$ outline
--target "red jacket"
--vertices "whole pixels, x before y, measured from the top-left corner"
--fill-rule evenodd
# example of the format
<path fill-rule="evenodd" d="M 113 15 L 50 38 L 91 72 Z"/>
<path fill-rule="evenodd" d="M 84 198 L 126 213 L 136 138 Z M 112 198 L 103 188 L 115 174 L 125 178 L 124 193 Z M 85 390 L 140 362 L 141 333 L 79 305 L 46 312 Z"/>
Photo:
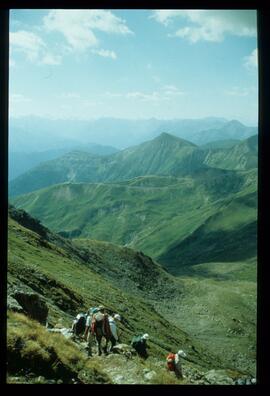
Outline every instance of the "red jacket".
<path fill-rule="evenodd" d="M 169 353 L 166 358 L 167 366 L 168 370 L 171 371 L 175 371 L 175 362 L 176 354 L 173 353 Z"/>

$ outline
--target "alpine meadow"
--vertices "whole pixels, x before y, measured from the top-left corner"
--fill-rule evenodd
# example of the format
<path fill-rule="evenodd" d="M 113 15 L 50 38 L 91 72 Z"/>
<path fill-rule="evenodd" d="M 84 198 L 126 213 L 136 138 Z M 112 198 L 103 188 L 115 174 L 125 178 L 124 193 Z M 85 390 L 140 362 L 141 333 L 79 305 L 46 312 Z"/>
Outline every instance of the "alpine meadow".
<path fill-rule="evenodd" d="M 256 385 L 257 269 L 258 143 L 258 79 L 256 10 L 74 10 L 17 10 L 10 11 L 10 71 L 8 261 L 7 308 L 7 384 L 97 384 Z"/>

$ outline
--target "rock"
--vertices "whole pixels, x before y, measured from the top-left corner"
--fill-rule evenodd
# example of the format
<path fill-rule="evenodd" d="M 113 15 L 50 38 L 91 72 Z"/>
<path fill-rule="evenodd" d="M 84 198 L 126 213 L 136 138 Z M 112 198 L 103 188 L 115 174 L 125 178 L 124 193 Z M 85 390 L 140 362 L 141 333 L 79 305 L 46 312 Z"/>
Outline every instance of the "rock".
<path fill-rule="evenodd" d="M 35 293 L 19 291 L 15 291 L 13 295 L 12 296 L 19 304 L 23 309 L 24 312 L 32 318 L 38 321 L 42 324 L 46 325 L 47 318 L 48 314 L 48 307 L 46 303 L 39 295 Z"/>
<path fill-rule="evenodd" d="M 151 380 L 156 376 L 156 372 L 154 371 L 151 371 L 147 372 L 145 375 L 144 373 L 144 378 L 147 380 Z"/>
<path fill-rule="evenodd" d="M 121 343 L 123 344 L 118 344 L 113 347 L 112 350 L 115 353 L 117 353 L 125 355 L 130 355 L 130 356 L 135 353 L 134 352 L 133 348 L 126 344 L 125 344 Z"/>
<path fill-rule="evenodd" d="M 8 296 L 7 299 L 7 309 L 11 310 L 15 312 L 23 313 L 24 311 L 22 307 L 18 302 L 18 301 L 13 298 L 12 296 Z"/>
<path fill-rule="evenodd" d="M 62 327 L 61 332 L 65 338 L 69 339 L 72 338 L 73 334 L 72 330 L 68 328 L 63 328 Z"/>
<path fill-rule="evenodd" d="M 245 385 L 245 379 L 242 379 L 240 378 L 235 381 L 235 385 Z"/>
<path fill-rule="evenodd" d="M 116 375 L 114 378 L 114 382 L 116 383 L 120 383 L 124 380 L 124 376 L 120 375 Z"/>
<path fill-rule="evenodd" d="M 55 328 L 49 328 L 51 329 L 47 329 L 47 331 L 57 333 L 61 333 L 61 329 Z"/>
<path fill-rule="evenodd" d="M 204 375 L 204 379 L 209 383 L 212 384 L 229 385 L 233 385 L 234 383 L 234 381 L 229 377 L 228 376 L 225 370 L 214 370 L 214 369 L 209 371 Z"/>

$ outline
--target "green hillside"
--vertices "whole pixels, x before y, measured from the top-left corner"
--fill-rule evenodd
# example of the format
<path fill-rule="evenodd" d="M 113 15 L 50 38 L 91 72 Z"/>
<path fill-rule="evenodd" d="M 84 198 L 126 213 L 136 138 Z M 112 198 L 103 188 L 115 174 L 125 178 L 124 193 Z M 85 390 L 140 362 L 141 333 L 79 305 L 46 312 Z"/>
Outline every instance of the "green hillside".
<path fill-rule="evenodd" d="M 182 177 L 211 167 L 232 170 L 248 170 L 257 166 L 257 136 L 252 137 L 230 148 L 209 149 L 201 148 L 187 141 L 166 133 L 163 133 L 154 139 L 111 155 L 102 157 L 79 151 L 74 151 L 54 160 L 45 162 L 12 180 L 9 185 L 9 195 L 14 196 L 23 194 L 55 184 L 66 182 L 82 182 L 86 183 L 122 181 L 137 177 L 149 175 Z"/>
<path fill-rule="evenodd" d="M 188 352 L 188 360 L 183 363 L 186 374 L 197 368 L 202 373 L 211 369 L 230 368 L 236 376 L 242 371 L 254 375 L 255 354 L 256 298 L 256 276 L 254 262 L 202 265 L 192 267 L 193 274 L 185 274 L 179 278 L 175 278 L 166 272 L 154 261 L 142 253 L 103 242 L 78 239 L 75 244 L 54 234 L 24 212 L 10 209 L 9 230 L 8 296 L 17 291 L 37 293 L 47 304 L 49 308 L 48 322 L 52 326 L 60 322 L 62 326 L 69 327 L 75 314 L 91 306 L 102 304 L 106 306 L 110 312 L 119 312 L 123 319 L 120 325 L 122 342 L 129 342 L 134 333 L 147 331 L 150 335 L 151 358 L 145 366 L 135 359 L 133 364 L 139 383 L 143 379 L 138 375 L 146 367 L 158 368 L 159 377 L 155 383 L 169 383 L 170 379 L 159 364 L 169 350 L 176 350 L 180 346 Z M 84 353 L 77 350 L 72 342 L 67 342 L 64 347 L 62 336 L 47 334 L 41 327 L 25 318 L 8 313 L 8 373 L 11 382 L 21 376 L 24 383 L 29 370 L 37 376 L 41 375 L 47 378 L 59 378 L 66 381 L 72 377 L 86 378 L 84 383 L 105 383 L 111 380 L 105 374 L 115 370 L 114 363 L 121 366 L 122 362 L 111 359 L 104 363 L 96 358 L 86 360 Z M 21 337 L 25 340 L 17 352 Z M 216 299 L 210 299 L 211 293 L 215 293 Z M 58 365 L 52 364 L 57 357 Z M 234 323 L 236 317 L 238 322 Z"/>
<path fill-rule="evenodd" d="M 200 226 L 196 230 L 181 241 L 180 243 L 170 247 L 165 254 L 161 255 L 158 259 L 170 272 L 177 274 L 181 273 L 184 267 L 201 263 L 214 262 L 227 262 L 247 260 L 257 255 L 257 192 L 242 194 L 227 202 L 220 210 L 211 216 Z"/>
<path fill-rule="evenodd" d="M 68 183 L 54 186 L 18 197 L 12 200 L 16 207 L 25 209 L 32 215 L 38 218 L 48 227 L 66 237 L 73 238 L 87 238 L 112 242 L 142 250 L 153 257 L 162 257 L 167 254 L 167 258 L 172 256 L 167 253 L 173 245 L 177 245 L 189 235 L 191 235 L 209 219 L 229 203 L 225 200 L 234 198 L 235 194 L 244 191 L 256 191 L 256 171 L 242 172 L 230 171 L 210 168 L 198 171 L 191 176 L 182 178 L 150 176 L 139 177 L 126 182 L 89 184 L 81 183 Z M 253 222 L 256 218 L 255 202 Z"/>
<path fill-rule="evenodd" d="M 9 223 L 8 284 L 8 297 L 19 291 L 37 293 L 47 304 L 49 308 L 48 322 L 51 326 L 61 322 L 62 326 L 70 327 L 75 314 L 92 306 L 103 304 L 111 312 L 119 312 L 123 319 L 120 325 L 122 342 L 129 343 L 131 338 L 135 333 L 148 332 L 151 336 L 150 344 L 152 356 L 163 360 L 166 352 L 182 347 L 189 352 L 188 366 L 199 365 L 203 370 L 212 367 L 222 367 L 223 363 L 219 358 L 211 354 L 179 327 L 170 323 L 154 307 L 155 303 L 166 306 L 166 300 L 170 301 L 172 297 L 179 298 L 183 286 L 180 280 L 174 278 L 166 272 L 150 258 L 141 253 L 111 245 L 102 246 L 102 243 L 93 241 L 83 248 L 76 245 L 50 232 L 24 212 L 11 209 Z M 31 352 L 35 359 L 50 359 L 45 342 L 54 343 L 53 339 L 44 340 L 45 333 L 21 318 L 8 315 L 8 338 L 9 342 L 8 357 L 10 373 L 16 372 L 19 368 L 27 371 L 28 366 L 23 367 L 30 357 L 30 350 L 22 355 L 15 354 L 15 341 L 20 336 L 15 327 L 17 322 L 23 320 L 26 327 L 24 338 L 30 341 L 31 337 L 28 332 L 37 332 L 34 338 L 38 344 Z M 72 364 L 72 358 L 63 358 L 71 372 L 82 370 L 78 365 L 74 367 L 74 362 L 79 360 L 78 355 Z M 31 363 L 30 368 L 40 374 L 40 368 L 34 368 Z M 119 281 L 119 275 L 126 278 L 126 282 Z M 68 353 L 72 353 L 72 344 L 65 346 L 70 349 Z M 44 373 L 48 369 L 43 367 Z"/>
<path fill-rule="evenodd" d="M 247 170 L 255 168 L 258 166 L 258 137 L 259 136 L 255 135 L 247 139 L 236 144 L 232 147 L 224 149 L 212 149 L 207 152 L 206 157 L 204 163 L 209 166 L 217 168 L 236 170 Z"/>
<path fill-rule="evenodd" d="M 194 167 L 198 166 L 194 161 L 192 157 L 193 152 L 197 150 L 197 148 L 194 144 L 164 132 L 153 140 L 144 143 L 138 146 L 127 149 L 113 156 L 105 176 L 105 180 L 121 180 L 130 179 L 138 176 L 151 175 L 173 175 L 175 176 L 190 172 Z"/>
<path fill-rule="evenodd" d="M 99 182 L 127 180 L 134 177 L 148 175 L 172 175 L 176 176 L 185 174 L 202 166 L 202 159 L 203 152 L 197 149 L 195 145 L 189 142 L 166 133 L 162 133 L 161 135 L 151 141 L 127 149 L 113 155 L 101 157 L 79 151 L 74 151 L 54 160 L 43 163 L 15 179 L 10 182 L 9 189 L 9 195 L 13 196 L 22 194 L 55 184 L 66 182 Z"/>
<path fill-rule="evenodd" d="M 230 148 L 234 146 L 240 142 L 240 140 L 236 139 L 224 139 L 226 140 L 221 139 L 221 140 L 214 141 L 201 145 L 200 148 L 205 150 L 208 149 L 219 149 Z"/>

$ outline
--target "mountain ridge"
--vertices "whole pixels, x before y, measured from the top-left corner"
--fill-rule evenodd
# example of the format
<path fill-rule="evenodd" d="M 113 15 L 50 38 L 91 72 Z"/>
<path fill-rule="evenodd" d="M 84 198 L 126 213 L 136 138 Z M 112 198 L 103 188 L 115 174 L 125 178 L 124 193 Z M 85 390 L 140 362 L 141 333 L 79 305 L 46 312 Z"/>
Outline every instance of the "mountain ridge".
<path fill-rule="evenodd" d="M 196 172 L 199 168 L 216 167 L 227 169 L 249 169 L 257 166 L 257 153 L 258 149 L 256 136 L 252 137 L 247 141 L 240 142 L 229 149 L 212 149 L 204 150 L 190 142 L 167 133 L 163 133 L 154 139 L 105 157 L 100 157 L 88 153 L 78 152 L 68 153 L 58 159 L 46 162 L 13 180 L 9 184 L 9 196 L 19 195 L 54 184 L 70 181 L 79 182 L 108 182 L 125 180 L 144 175 L 161 175 L 182 176 L 191 172 Z"/>

